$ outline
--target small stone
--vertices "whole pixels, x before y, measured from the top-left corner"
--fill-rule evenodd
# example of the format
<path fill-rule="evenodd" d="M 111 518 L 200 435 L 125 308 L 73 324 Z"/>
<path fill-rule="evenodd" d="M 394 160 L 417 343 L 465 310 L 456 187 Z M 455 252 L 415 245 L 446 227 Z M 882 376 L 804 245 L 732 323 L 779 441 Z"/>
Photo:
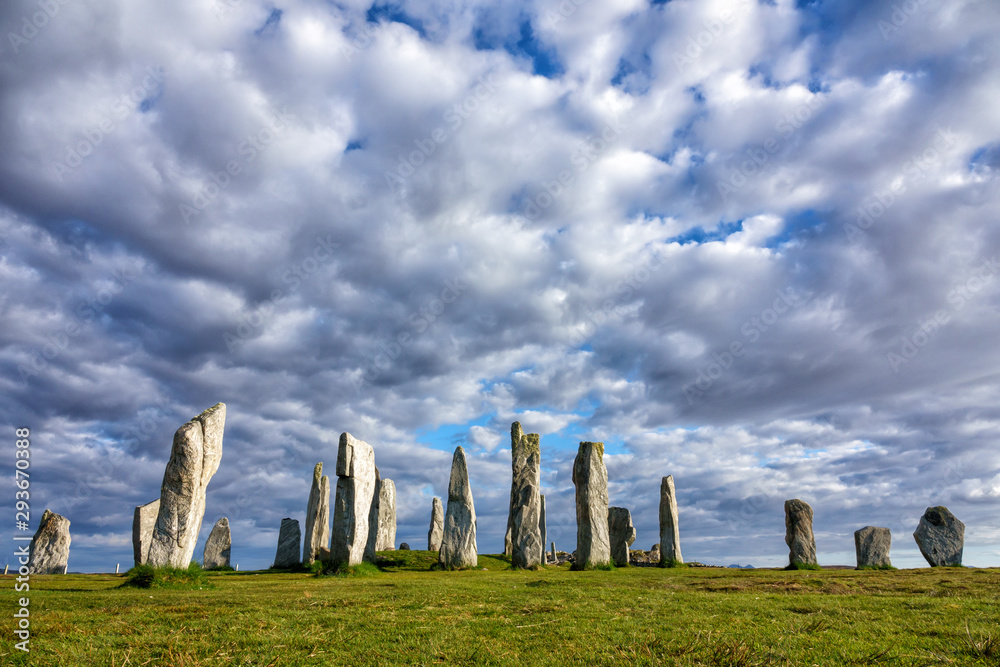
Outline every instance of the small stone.
<path fill-rule="evenodd" d="M 440 498 L 434 497 L 432 501 L 432 513 L 428 537 L 428 551 L 438 551 L 440 550 L 444 527 L 444 510 Z"/>
<path fill-rule="evenodd" d="M 29 547 L 29 573 L 34 574 L 64 574 L 67 569 L 71 538 L 69 530 L 71 522 L 63 516 L 46 509 L 43 514 Z"/>
<path fill-rule="evenodd" d="M 944 506 L 927 508 L 919 523 L 917 528 L 913 535 L 922 555 L 932 567 L 945 566 L 958 566 L 962 564 L 965 525 Z"/>
<path fill-rule="evenodd" d="M 393 480 L 384 478 L 381 482 L 379 497 L 379 507 L 378 530 L 376 545 L 376 551 L 386 551 L 393 550 L 395 546 L 396 528 L 396 490 Z"/>
<path fill-rule="evenodd" d="M 205 544 L 203 555 L 203 569 L 208 570 L 216 569 L 230 566 L 231 546 L 231 533 L 228 518 L 222 517 L 215 524 Z"/>
<path fill-rule="evenodd" d="M 345 432 L 340 436 L 337 464 L 338 479 L 335 496 L 331 536 L 330 563 L 334 569 L 343 565 L 352 566 L 360 564 L 364 559 L 368 539 L 370 511 L 375 491 L 376 475 L 374 452 L 371 446 Z"/>
<path fill-rule="evenodd" d="M 660 554 L 660 564 L 665 566 L 683 562 L 679 540 L 679 532 L 678 513 L 675 488 L 672 474 L 662 478 L 661 482 L 659 511 L 660 541 L 655 550 Z"/>
<path fill-rule="evenodd" d="M 159 498 L 147 504 L 135 507 L 133 522 L 133 531 L 132 535 L 134 562 L 136 566 L 141 565 L 147 562 L 153 532 L 156 523 L 160 505 L 160 499 Z"/>
<path fill-rule="evenodd" d="M 610 507 L 608 511 L 608 524 L 611 558 L 617 567 L 625 567 L 629 565 L 629 546 L 636 540 L 636 533 L 629 510 L 621 507 Z"/>
<path fill-rule="evenodd" d="M 330 539 L 330 489 L 328 476 L 322 475 L 323 463 L 319 462 L 315 465 L 306 512 L 302 562 L 308 566 L 320 558 L 327 552 Z"/>
<path fill-rule="evenodd" d="M 404 542 L 399 544 L 399 550 L 411 550 L 409 544 Z"/>
<path fill-rule="evenodd" d="M 818 565 L 815 540 L 812 527 L 813 519 L 813 511 L 810 505 L 799 499 L 792 499 L 785 502 L 786 543 L 790 549 L 789 556 L 790 566 L 802 564 Z"/>
<path fill-rule="evenodd" d="M 476 537 L 477 522 L 464 449 L 460 446 L 455 449 L 449 484 L 448 501 L 446 510 L 443 539 L 439 553 L 439 562 L 447 569 L 473 568 L 477 566 L 478 560 Z"/>
<path fill-rule="evenodd" d="M 611 557 L 608 530 L 608 505 L 607 472 L 603 460 L 603 442 L 581 442 L 574 463 L 572 477 L 576 490 L 577 530 L 577 547 L 574 564 L 577 569 L 583 569 L 610 565 Z"/>
<path fill-rule="evenodd" d="M 857 568 L 870 567 L 891 567 L 889 553 L 891 545 L 891 533 L 890 528 L 867 526 L 854 532 L 856 546 Z"/>
<path fill-rule="evenodd" d="M 297 567 L 300 563 L 301 533 L 298 520 L 283 517 L 280 527 L 276 555 L 272 568 L 284 569 Z"/>

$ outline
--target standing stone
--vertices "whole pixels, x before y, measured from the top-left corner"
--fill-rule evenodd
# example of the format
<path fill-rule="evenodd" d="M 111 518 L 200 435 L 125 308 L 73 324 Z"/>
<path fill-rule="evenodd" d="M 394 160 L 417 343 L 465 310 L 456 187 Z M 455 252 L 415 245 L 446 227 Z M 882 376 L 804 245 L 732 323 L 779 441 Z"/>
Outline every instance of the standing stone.
<path fill-rule="evenodd" d="M 683 559 L 680 546 L 679 533 L 678 513 L 675 488 L 672 474 L 661 478 L 659 513 L 660 539 L 659 560 L 661 566 L 670 566 L 683 563 Z"/>
<path fill-rule="evenodd" d="M 576 557 L 574 563 L 574 569 L 585 569 L 590 567 L 610 565 L 611 559 L 608 529 L 608 505 L 607 472 L 603 460 L 603 442 L 581 442 L 574 463 L 572 479 L 576 489 L 576 507 L 578 527 Z"/>
<path fill-rule="evenodd" d="M 330 489 L 328 476 L 322 475 L 323 462 L 315 464 L 312 484 L 309 496 L 305 520 L 305 536 L 303 547 L 302 562 L 306 565 L 310 565 L 317 560 L 324 561 L 330 538 Z"/>
<path fill-rule="evenodd" d="M 547 539 L 546 508 L 545 501 L 545 495 L 540 495 L 539 512 L 539 530 L 541 542 L 541 546 L 540 563 L 545 564 L 546 560 L 545 555 L 545 546 Z"/>
<path fill-rule="evenodd" d="M 629 546 L 636 540 L 636 533 L 629 510 L 621 507 L 610 507 L 608 511 L 608 525 L 611 557 L 616 567 L 625 567 L 629 565 Z"/>
<path fill-rule="evenodd" d="M 297 567 L 300 563 L 301 533 L 298 520 L 288 518 L 283 518 L 280 526 L 275 560 L 272 567 L 284 569 Z"/>
<path fill-rule="evenodd" d="M 469 479 L 466 459 L 464 449 L 460 446 L 455 449 L 449 484 L 448 497 L 443 536 L 439 554 L 439 562 L 447 569 L 456 569 L 477 567 L 478 561 L 476 537 L 477 523 L 475 509 Z"/>
<path fill-rule="evenodd" d="M 396 490 L 393 480 L 385 479 L 381 481 L 379 500 L 379 506 L 378 529 L 376 545 L 376 551 L 395 550 L 396 524 Z"/>
<path fill-rule="evenodd" d="M 147 563 L 151 543 L 160 505 L 160 498 L 144 505 L 135 507 L 134 513 L 132 539 L 133 545 L 134 564 L 137 566 Z"/>
<path fill-rule="evenodd" d="M 544 547 L 540 530 L 540 436 L 536 434 L 523 434 L 520 422 L 513 422 L 511 429 L 512 453 L 512 475 L 510 516 L 511 563 L 514 568 L 535 568 L 541 563 Z"/>
<path fill-rule="evenodd" d="M 230 566 L 231 548 L 231 533 L 228 518 L 222 517 L 215 524 L 205 544 L 203 555 L 203 569 L 208 570 Z"/>
<path fill-rule="evenodd" d="M 186 568 L 192 560 L 205 511 L 207 486 L 221 463 L 226 405 L 219 402 L 179 428 L 174 436 L 170 459 L 166 468 L 161 488 L 160 505 L 147 560 L 148 564 L 157 567 L 169 566 Z"/>
<path fill-rule="evenodd" d="M 29 547 L 29 574 L 63 574 L 67 571 L 70 544 L 71 540 L 69 529 L 71 522 L 63 516 L 46 509 L 43 514 Z"/>
<path fill-rule="evenodd" d="M 857 564 L 858 569 L 865 567 L 884 567 L 891 566 L 889 555 L 891 544 L 891 534 L 889 528 L 868 526 L 854 532 L 856 548 Z"/>
<path fill-rule="evenodd" d="M 813 519 L 813 511 L 810 505 L 799 499 L 786 500 L 784 506 L 785 512 L 786 535 L 785 540 L 790 550 L 789 555 L 790 566 L 801 564 L 818 565 L 815 542 L 812 525 Z"/>
<path fill-rule="evenodd" d="M 410 550 L 410 546 L 408 545 L 409 544 L 404 542 L 399 545 L 399 550 Z"/>
<path fill-rule="evenodd" d="M 922 555 L 932 567 L 943 566 L 960 566 L 962 562 L 965 525 L 944 506 L 927 508 L 919 523 L 917 528 L 913 535 Z"/>
<path fill-rule="evenodd" d="M 368 517 L 368 532 L 364 555 L 364 561 L 375 564 L 377 560 L 376 552 L 376 548 L 378 536 L 378 526 L 380 510 L 381 488 L 382 482 L 377 465 L 375 468 L 375 482 L 372 500 L 369 510 Z"/>
<path fill-rule="evenodd" d="M 440 498 L 434 497 L 432 503 L 432 513 L 428 537 L 428 551 L 440 551 L 444 527 L 444 510 Z"/>
<path fill-rule="evenodd" d="M 369 515 L 375 491 L 376 475 L 373 450 L 371 446 L 345 432 L 340 436 L 337 465 L 338 478 L 335 497 L 333 523 L 331 534 L 330 561 L 333 567 L 358 565 L 364 560 L 369 530 Z"/>

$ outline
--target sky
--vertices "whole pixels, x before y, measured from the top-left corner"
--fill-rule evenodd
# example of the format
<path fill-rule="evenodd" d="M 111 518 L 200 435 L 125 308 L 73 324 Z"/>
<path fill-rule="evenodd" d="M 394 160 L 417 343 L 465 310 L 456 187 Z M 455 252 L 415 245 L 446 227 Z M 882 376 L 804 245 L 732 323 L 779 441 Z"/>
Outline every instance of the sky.
<path fill-rule="evenodd" d="M 540 434 L 549 536 L 560 550 L 576 548 L 572 462 L 580 440 L 605 442 L 610 504 L 631 509 L 639 549 L 657 543 L 660 479 L 674 475 L 684 559 L 714 564 L 785 565 L 783 501 L 797 497 L 811 504 L 820 563 L 854 564 L 853 531 L 870 524 L 892 529 L 894 565 L 925 566 L 911 535 L 927 506 L 945 505 L 966 525 L 965 564 L 1000 567 L 1000 122 L 1000 4 L 990 0 L 823 1 L 564 0 L 367 2 L 220 0 L 143 1 L 13 0 L 0 7 L 0 421 L 12 452 L 17 428 L 30 428 L 31 533 L 45 508 L 71 520 L 70 571 L 105 572 L 130 566 L 133 507 L 157 499 L 174 430 L 217 401 L 228 405 L 222 464 L 210 484 L 197 554 L 219 516 L 231 520 L 234 561 L 244 570 L 270 566 L 282 517 L 304 518 L 314 463 L 334 476 L 338 438 L 345 431 L 373 445 L 379 470 L 398 488 L 398 542 L 424 547 L 433 496 L 446 497 L 452 451 L 465 447 L 477 512 L 479 553 L 502 551 L 510 484 L 510 425 Z M 14 460 L 10 456 L 0 494 L 13 499 Z"/>

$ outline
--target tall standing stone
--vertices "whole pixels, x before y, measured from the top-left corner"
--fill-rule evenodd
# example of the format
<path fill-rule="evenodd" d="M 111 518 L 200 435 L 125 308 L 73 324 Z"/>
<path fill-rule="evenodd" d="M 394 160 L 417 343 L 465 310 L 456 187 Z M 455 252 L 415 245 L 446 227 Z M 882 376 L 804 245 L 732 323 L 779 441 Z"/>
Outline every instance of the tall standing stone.
<path fill-rule="evenodd" d="M 203 554 L 203 568 L 207 570 L 229 567 L 231 558 L 231 532 L 228 518 L 222 517 L 215 524 L 205 544 Z"/>
<path fill-rule="evenodd" d="M 510 516 L 511 563 L 513 568 L 532 568 L 538 566 L 542 561 L 544 546 L 540 532 L 540 436 L 536 434 L 523 434 L 520 422 L 513 422 L 511 429 L 512 453 L 512 475 Z"/>
<path fill-rule="evenodd" d="M 789 554 L 790 568 L 800 564 L 818 565 L 815 541 L 812 527 L 814 514 L 810 505 L 799 499 L 786 500 L 784 506 L 785 512 L 786 535 L 785 540 L 790 550 Z"/>
<path fill-rule="evenodd" d="M 542 551 L 541 549 L 540 561 L 543 565 L 546 561 L 545 552 L 545 547 L 547 539 L 546 506 L 545 495 L 539 495 L 540 502 L 539 505 L 540 509 L 539 516 L 539 529 Z"/>
<path fill-rule="evenodd" d="M 608 511 L 608 525 L 611 557 L 616 567 L 625 567 L 629 565 L 629 546 L 636 540 L 636 533 L 629 510 L 621 507 L 610 507 Z"/>
<path fill-rule="evenodd" d="M 283 518 L 280 525 L 277 548 L 273 568 L 295 568 L 300 564 L 301 532 L 298 520 L 289 518 Z"/>
<path fill-rule="evenodd" d="M 610 565 L 611 559 L 608 529 L 608 505 L 607 472 L 603 460 L 603 442 L 581 442 L 574 463 L 572 478 L 576 488 L 577 536 L 577 546 L 574 567 L 578 569 Z"/>
<path fill-rule="evenodd" d="M 221 463 L 226 405 L 219 402 L 179 428 L 174 436 L 170 459 L 166 468 L 161 488 L 160 505 L 147 560 L 148 564 L 157 567 L 169 566 L 186 568 L 192 560 L 205 511 L 207 486 Z"/>
<path fill-rule="evenodd" d="M 922 555 L 932 567 L 945 566 L 961 566 L 964 547 L 964 535 L 965 525 L 944 506 L 927 508 L 919 523 L 917 528 L 913 535 Z"/>
<path fill-rule="evenodd" d="M 46 509 L 43 514 L 29 547 L 29 574 L 64 574 L 67 568 L 71 538 L 69 530 L 71 522 L 63 516 Z"/>
<path fill-rule="evenodd" d="M 328 476 L 322 475 L 323 462 L 315 464 L 305 519 L 305 529 L 302 558 L 302 562 L 307 566 L 318 560 L 324 560 L 327 551 L 330 538 L 330 489 Z"/>
<path fill-rule="evenodd" d="M 661 482 L 659 512 L 660 540 L 659 561 L 661 566 L 670 566 L 683 563 L 683 559 L 680 545 L 678 515 L 675 486 L 671 474 L 662 478 Z"/>
<path fill-rule="evenodd" d="M 469 481 L 467 464 L 464 449 L 460 446 L 455 449 L 448 490 L 448 498 L 442 542 L 439 553 L 439 561 L 446 569 L 456 569 L 477 567 L 478 561 L 476 537 L 477 523 L 475 509 Z"/>
<path fill-rule="evenodd" d="M 132 537 L 134 561 L 135 566 L 146 564 L 148 557 L 153 533 L 156 523 L 160 505 L 160 498 L 144 505 L 136 506 L 134 512 Z"/>
<path fill-rule="evenodd" d="M 374 452 L 371 446 L 345 432 L 340 436 L 337 465 L 338 480 L 335 495 L 333 525 L 331 533 L 330 562 L 333 567 L 358 565 L 364 560 L 369 530 L 369 515 L 375 491 L 375 469 Z"/>
<path fill-rule="evenodd" d="M 378 529 L 376 545 L 376 551 L 395 550 L 396 524 L 396 490 L 393 480 L 384 478 L 381 482 L 379 497 L 379 506 Z"/>
<path fill-rule="evenodd" d="M 368 519 L 368 532 L 364 556 L 364 561 L 375 564 L 377 559 L 376 552 L 376 548 L 378 536 L 378 524 L 379 520 L 382 482 L 377 465 L 375 468 L 375 482 L 371 504 L 369 508 Z"/>
<path fill-rule="evenodd" d="M 430 551 L 439 551 L 443 537 L 444 525 L 444 510 L 440 498 L 434 497 L 432 503 L 432 513 L 428 535 L 428 545 L 427 549 Z"/>
<path fill-rule="evenodd" d="M 867 526 L 854 532 L 856 548 L 857 564 L 858 569 L 869 567 L 878 568 L 891 566 L 889 555 L 891 544 L 891 533 L 890 528 Z"/>

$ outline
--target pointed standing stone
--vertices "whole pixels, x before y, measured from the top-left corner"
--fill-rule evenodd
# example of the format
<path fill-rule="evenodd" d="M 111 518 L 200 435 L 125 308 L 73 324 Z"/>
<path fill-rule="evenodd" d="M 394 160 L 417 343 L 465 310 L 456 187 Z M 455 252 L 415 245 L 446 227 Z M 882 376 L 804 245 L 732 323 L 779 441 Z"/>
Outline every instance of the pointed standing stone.
<path fill-rule="evenodd" d="M 576 490 L 576 505 L 578 529 L 577 534 L 577 545 L 574 569 L 580 569 L 610 565 L 611 559 L 608 529 L 608 505 L 607 472 L 603 460 L 603 442 L 581 442 L 574 463 L 572 477 Z"/>
<path fill-rule="evenodd" d="M 275 560 L 272 567 L 281 569 L 296 568 L 300 563 L 301 533 L 298 521 L 290 518 L 283 518 L 280 526 Z"/>
<path fill-rule="evenodd" d="M 225 403 L 218 403 L 180 427 L 174 436 L 170 459 L 166 468 L 161 488 L 160 505 L 147 560 L 154 567 L 168 566 L 186 568 L 192 560 L 205 511 L 207 486 L 221 463 L 226 409 Z"/>
<path fill-rule="evenodd" d="M 536 434 L 523 434 L 519 422 L 513 422 L 511 429 L 512 453 L 512 475 L 510 517 L 511 563 L 514 568 L 532 568 L 540 565 L 544 549 L 540 531 L 540 436 Z"/>
<path fill-rule="evenodd" d="M 660 538 L 659 562 L 661 566 L 667 567 L 683 563 L 683 559 L 680 546 L 679 533 L 678 513 L 675 488 L 672 474 L 661 479 L 659 514 Z"/>
<path fill-rule="evenodd" d="M 629 563 L 629 546 L 636 540 L 636 533 L 629 510 L 621 507 L 610 507 L 608 511 L 608 525 L 611 557 L 616 567 L 627 567 Z"/>
<path fill-rule="evenodd" d="M 460 446 L 455 449 L 449 485 L 449 489 L 443 536 L 439 554 L 439 562 L 447 569 L 475 568 L 478 563 L 476 536 L 477 523 L 473 499 L 469 482 L 468 470 L 464 449 Z"/>
<path fill-rule="evenodd" d="M 67 571 L 69 551 L 71 540 L 69 529 L 71 522 L 63 516 L 46 509 L 43 514 L 29 547 L 29 574 L 63 574 Z"/>
<path fill-rule="evenodd" d="M 231 548 L 231 533 L 228 518 L 222 517 L 215 524 L 205 544 L 203 555 L 203 569 L 208 570 L 230 566 Z"/>
<path fill-rule="evenodd" d="M 142 506 L 136 506 L 134 511 L 132 541 L 133 545 L 134 565 L 146 564 L 160 505 L 160 498 L 155 500 Z"/>
<path fill-rule="evenodd" d="M 428 545 L 427 549 L 430 551 L 440 551 L 444 527 L 444 510 L 440 498 L 434 497 L 432 503 L 432 513 L 428 537 Z"/>
<path fill-rule="evenodd" d="M 322 474 L 323 462 L 315 464 L 311 489 L 308 501 L 305 522 L 305 535 L 303 547 L 302 562 L 308 566 L 317 560 L 324 560 L 330 539 L 329 531 L 330 514 L 330 495 L 329 478 Z"/>
<path fill-rule="evenodd" d="M 372 500 L 369 510 L 368 519 L 368 534 L 365 548 L 364 561 L 374 564 L 377 559 L 376 552 L 376 548 L 378 536 L 378 524 L 379 520 L 382 482 L 377 465 L 375 468 L 375 483 Z"/>
<path fill-rule="evenodd" d="M 917 528 L 913 535 L 922 555 L 932 567 L 945 566 L 961 566 L 964 547 L 964 535 L 965 525 L 944 506 L 927 508 L 919 523 Z"/>
<path fill-rule="evenodd" d="M 384 478 L 381 482 L 379 501 L 378 533 L 376 543 L 376 551 L 395 550 L 396 524 L 396 490 L 393 480 Z"/>
<path fill-rule="evenodd" d="M 331 534 L 330 562 L 333 567 L 358 565 L 363 561 L 367 544 L 370 512 L 375 490 L 375 473 L 374 452 L 371 446 L 345 432 L 340 437 L 337 465 L 338 478 L 335 496 L 333 523 Z"/>
<path fill-rule="evenodd" d="M 785 502 L 786 543 L 790 549 L 789 558 L 792 567 L 798 564 L 807 564 L 818 565 L 816 548 L 812 525 L 813 521 L 813 511 L 810 505 L 799 499 L 792 499 Z"/>
<path fill-rule="evenodd" d="M 539 512 L 539 531 L 541 542 L 540 564 L 545 564 L 546 560 L 545 555 L 545 546 L 547 539 L 546 508 L 545 499 L 545 495 L 540 495 Z"/>
<path fill-rule="evenodd" d="M 856 546 L 857 568 L 872 567 L 892 567 L 889 555 L 891 544 L 891 534 L 889 528 L 868 526 L 854 532 Z"/>

